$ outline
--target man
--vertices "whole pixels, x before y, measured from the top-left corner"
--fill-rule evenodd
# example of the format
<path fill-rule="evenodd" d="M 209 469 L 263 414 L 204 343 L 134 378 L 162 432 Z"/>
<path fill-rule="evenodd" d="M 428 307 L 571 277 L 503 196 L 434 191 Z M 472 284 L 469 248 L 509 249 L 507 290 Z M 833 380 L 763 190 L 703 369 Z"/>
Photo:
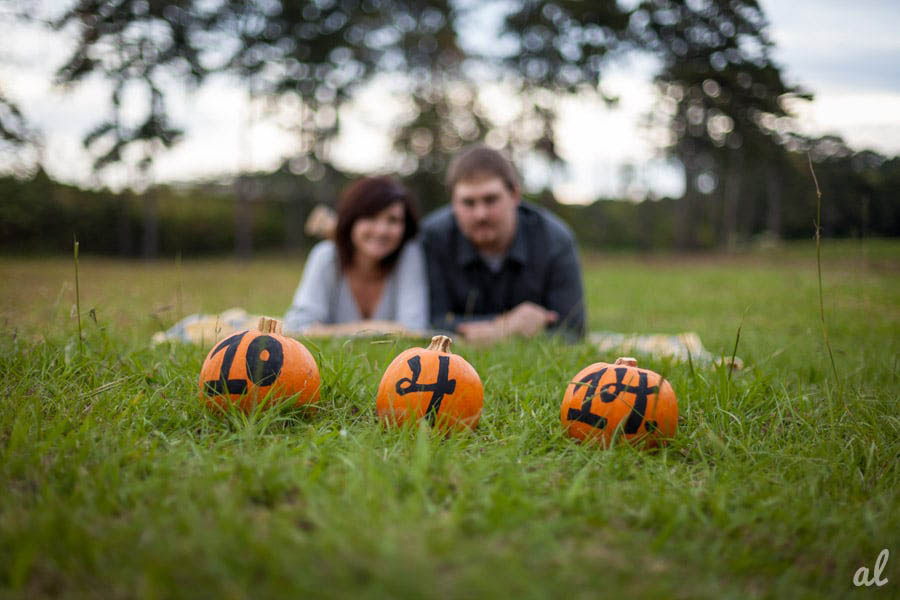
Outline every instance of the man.
<path fill-rule="evenodd" d="M 561 333 L 570 341 L 584 336 L 585 315 L 581 274 L 573 235 L 567 226 L 549 212 L 521 201 L 519 185 L 512 165 L 502 154 L 484 145 L 477 145 L 464 150 L 452 163 L 447 174 L 447 185 L 451 195 L 451 203 L 429 215 L 422 223 L 422 239 L 427 261 L 430 290 L 430 313 L 433 328 L 458 332 L 469 342 L 490 342 L 514 335 L 531 337 L 545 330 Z"/>

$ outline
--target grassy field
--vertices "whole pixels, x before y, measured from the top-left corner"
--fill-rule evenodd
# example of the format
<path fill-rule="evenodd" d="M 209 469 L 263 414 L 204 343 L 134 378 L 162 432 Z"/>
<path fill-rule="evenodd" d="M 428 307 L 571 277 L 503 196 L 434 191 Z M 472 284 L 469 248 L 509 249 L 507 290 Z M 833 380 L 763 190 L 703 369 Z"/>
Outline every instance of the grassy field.
<path fill-rule="evenodd" d="M 823 257 L 825 311 L 838 377 L 832 371 L 821 332 L 814 245 L 806 244 L 736 255 L 682 256 L 591 255 L 584 262 L 591 329 L 643 333 L 696 331 L 711 352 L 730 355 L 740 327 L 738 351 L 747 368 L 738 372 L 638 357 L 642 365 L 664 373 L 678 394 L 681 420 L 674 443 L 654 454 L 621 447 L 606 451 L 571 441 L 560 429 L 559 406 L 566 384 L 583 365 L 616 357 L 599 354 L 586 343 L 568 347 L 552 341 L 511 342 L 489 349 L 454 346 L 480 373 L 487 393 L 482 422 L 474 433 L 442 437 L 426 429 L 384 430 L 374 417 L 374 390 L 392 356 L 419 341 L 389 339 L 308 341 L 323 378 L 321 409 L 312 415 L 283 408 L 242 419 L 215 416 L 197 400 L 197 379 L 206 348 L 149 342 L 150 335 L 189 313 L 240 306 L 257 313 L 281 315 L 300 276 L 301 260 L 269 257 L 242 264 L 219 260 L 144 263 L 82 257 L 79 281 L 84 344 L 78 344 L 72 259 L 0 258 L 0 377 L 0 597 L 21 598 L 508 598 L 900 598 L 900 406 L 900 242 L 825 242 Z M 862 565 L 871 569 L 881 549 L 890 549 L 883 587 L 855 588 L 852 577 Z"/>

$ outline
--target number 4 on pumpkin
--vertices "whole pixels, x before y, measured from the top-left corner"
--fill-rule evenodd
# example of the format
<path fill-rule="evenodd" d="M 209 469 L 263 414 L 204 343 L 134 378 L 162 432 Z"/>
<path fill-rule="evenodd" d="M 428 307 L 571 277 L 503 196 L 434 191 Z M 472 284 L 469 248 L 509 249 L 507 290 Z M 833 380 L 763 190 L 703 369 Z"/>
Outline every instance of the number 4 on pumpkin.
<path fill-rule="evenodd" d="M 425 415 L 429 422 L 433 426 L 445 394 L 452 394 L 456 389 L 456 379 L 449 379 L 449 370 L 450 356 L 439 356 L 439 368 L 436 382 L 429 384 L 425 384 L 418 381 L 421 371 L 421 361 L 420 356 L 415 356 L 406 361 L 412 372 L 412 377 L 399 379 L 396 384 L 396 393 L 402 396 L 414 392 L 431 392 L 432 396 L 426 411 Z"/>

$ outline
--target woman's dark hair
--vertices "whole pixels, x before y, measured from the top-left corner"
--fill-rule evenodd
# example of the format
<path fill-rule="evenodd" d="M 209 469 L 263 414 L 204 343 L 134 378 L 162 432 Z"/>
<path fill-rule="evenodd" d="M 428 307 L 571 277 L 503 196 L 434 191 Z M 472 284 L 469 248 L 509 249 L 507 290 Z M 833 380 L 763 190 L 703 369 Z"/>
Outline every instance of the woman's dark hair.
<path fill-rule="evenodd" d="M 381 267 L 388 272 L 394 265 L 407 241 L 415 237 L 418 229 L 418 211 L 416 203 L 409 190 L 396 179 L 386 176 L 366 177 L 354 182 L 345 188 L 337 204 L 337 222 L 334 239 L 338 252 L 341 271 L 351 266 L 354 258 L 354 250 L 351 234 L 353 226 L 358 219 L 372 217 L 393 204 L 399 202 L 404 206 L 404 231 L 402 240 L 396 251 L 381 260 Z"/>

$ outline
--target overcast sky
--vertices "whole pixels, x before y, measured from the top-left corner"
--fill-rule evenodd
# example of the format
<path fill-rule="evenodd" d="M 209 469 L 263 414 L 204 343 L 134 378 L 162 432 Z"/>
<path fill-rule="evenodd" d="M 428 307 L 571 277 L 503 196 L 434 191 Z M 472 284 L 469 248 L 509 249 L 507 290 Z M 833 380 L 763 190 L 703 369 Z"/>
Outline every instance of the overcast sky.
<path fill-rule="evenodd" d="M 815 94 L 815 100 L 798 109 L 800 129 L 813 134 L 838 133 L 854 148 L 871 148 L 890 155 L 900 154 L 900 38 L 900 0 L 858 0 L 852 3 L 833 0 L 761 0 L 771 25 L 770 34 L 777 46 L 776 54 L 789 83 L 799 84 Z M 566 101 L 558 127 L 558 147 L 570 165 L 567 173 L 551 182 L 562 200 L 587 201 L 600 196 L 615 196 L 626 192 L 640 198 L 649 187 L 658 195 L 680 195 L 683 183 L 679 170 L 662 160 L 652 134 L 638 127 L 639 118 L 650 110 L 654 100 L 650 64 L 635 61 L 612 66 L 603 77 L 604 89 L 620 97 L 619 107 L 611 110 L 600 103 L 583 100 Z M 6 29 L 0 39 L 0 87 L 21 107 L 27 118 L 42 130 L 45 146 L 44 163 L 52 175 L 62 180 L 87 185 L 108 184 L 116 189 L 133 181 L 134 174 L 119 168 L 98 179 L 90 173 L 90 160 L 79 142 L 86 131 L 106 115 L 104 83 L 91 80 L 68 95 L 52 88 L 49 77 L 65 55 L 65 46 L 47 36 L 20 26 Z M 183 180 L 221 176 L 243 169 L 273 169 L 293 150 L 292 139 L 247 107 L 245 93 L 222 78 L 191 94 L 174 85 L 170 102 L 175 122 L 188 128 L 188 136 L 176 149 L 159 157 L 152 174 L 155 180 Z M 391 160 L 386 138 L 381 132 L 390 85 L 368 90 L 341 116 L 345 131 L 336 144 L 335 157 L 340 166 L 361 171 L 401 167 Z M 536 165 L 520 165 L 530 185 L 543 185 L 549 176 Z M 624 164 L 636 165 L 638 176 L 631 190 L 623 190 L 619 175 Z M 248 117 L 257 124 L 247 130 Z"/>
<path fill-rule="evenodd" d="M 770 35 L 776 43 L 776 57 L 782 65 L 788 82 L 802 85 L 815 94 L 815 100 L 799 111 L 801 128 L 817 133 L 835 132 L 841 135 L 855 148 L 868 147 L 890 155 L 900 154 L 900 0 L 859 0 L 852 2 L 833 0 L 762 0 L 762 5 L 771 23 Z"/>

